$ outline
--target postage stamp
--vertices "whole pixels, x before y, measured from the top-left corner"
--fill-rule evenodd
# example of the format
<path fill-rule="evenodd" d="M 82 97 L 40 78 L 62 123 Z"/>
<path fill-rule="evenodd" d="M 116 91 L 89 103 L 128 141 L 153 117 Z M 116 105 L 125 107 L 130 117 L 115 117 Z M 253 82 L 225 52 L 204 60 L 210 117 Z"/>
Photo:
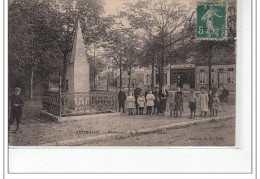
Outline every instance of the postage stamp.
<path fill-rule="evenodd" d="M 226 31 L 226 3 L 212 2 L 198 2 L 197 5 L 197 21 L 196 38 L 199 39 L 204 40 L 202 39 L 209 40 L 223 40 L 225 39 L 227 34 Z"/>

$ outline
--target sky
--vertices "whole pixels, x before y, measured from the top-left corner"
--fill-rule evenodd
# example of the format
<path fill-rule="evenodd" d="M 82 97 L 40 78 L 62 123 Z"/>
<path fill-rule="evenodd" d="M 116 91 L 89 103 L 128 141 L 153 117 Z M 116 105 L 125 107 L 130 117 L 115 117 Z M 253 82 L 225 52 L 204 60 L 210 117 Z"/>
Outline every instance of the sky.
<path fill-rule="evenodd" d="M 108 15 L 113 15 L 117 14 L 117 10 L 121 10 L 119 9 L 123 8 L 123 4 L 126 2 L 134 2 L 138 0 L 105 0 L 103 1 L 107 4 L 104 6 L 105 10 L 105 14 Z M 181 3 L 185 5 L 189 5 L 191 3 L 189 2 L 194 2 L 194 0 L 180 0 Z"/>
<path fill-rule="evenodd" d="M 117 14 L 117 10 L 121 10 L 119 9 L 123 8 L 123 3 L 131 1 L 132 0 L 104 0 L 106 4 L 104 7 L 105 9 L 105 14 L 108 15 L 113 15 Z"/>
<path fill-rule="evenodd" d="M 117 8 L 119 11 L 122 7 L 123 9 L 123 3 L 128 2 L 133 2 L 138 0 L 104 0 L 106 4 L 104 8 L 105 8 L 106 15 L 113 15 L 117 14 Z M 204 1 L 202 0 L 175 0 L 178 1 L 184 5 L 190 6 L 190 4 L 198 1 Z M 207 0 L 210 1 L 216 1 L 214 2 L 218 1 L 222 2 L 225 0 Z M 228 2 L 231 1 L 236 1 L 234 0 L 227 0 Z"/>

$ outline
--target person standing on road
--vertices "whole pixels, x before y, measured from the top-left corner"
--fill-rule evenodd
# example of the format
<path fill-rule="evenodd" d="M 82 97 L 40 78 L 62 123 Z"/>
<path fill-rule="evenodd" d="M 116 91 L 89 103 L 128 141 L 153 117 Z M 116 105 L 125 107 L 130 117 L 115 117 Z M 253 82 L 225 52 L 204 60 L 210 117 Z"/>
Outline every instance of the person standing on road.
<path fill-rule="evenodd" d="M 160 110 L 159 105 L 159 100 L 158 93 L 159 95 L 158 88 L 155 88 L 155 92 L 154 90 L 153 94 L 155 98 L 154 101 L 154 114 L 159 114 Z"/>
<path fill-rule="evenodd" d="M 201 94 L 199 96 L 200 105 L 201 115 L 199 116 L 203 117 L 202 116 L 206 117 L 208 109 L 208 104 L 209 100 L 208 95 L 206 92 L 206 88 L 204 87 L 202 87 L 201 90 Z"/>
<path fill-rule="evenodd" d="M 120 90 L 119 94 L 118 94 L 119 108 L 119 113 L 122 107 L 123 110 L 123 113 L 125 113 L 125 107 L 126 95 L 124 91 Z"/>
<path fill-rule="evenodd" d="M 152 115 L 152 108 L 154 105 L 155 96 L 153 95 L 151 90 L 148 90 L 148 93 L 146 97 L 147 103 L 146 102 L 147 110 L 149 115 Z"/>
<path fill-rule="evenodd" d="M 20 97 L 21 89 L 17 87 L 16 89 L 15 87 L 15 91 L 13 95 L 11 96 L 10 97 L 10 104 L 11 108 L 10 117 L 8 124 L 8 131 L 9 131 L 11 126 L 14 122 L 15 119 L 17 124 L 16 132 L 18 132 L 19 128 L 19 124 L 21 123 L 22 109 L 22 108 L 24 105 L 24 103 L 21 96 Z"/>
<path fill-rule="evenodd" d="M 182 92 L 180 87 L 178 87 L 177 90 L 176 94 L 175 92 L 174 102 L 175 106 L 174 104 L 174 110 L 176 117 L 179 117 L 181 118 L 182 117 L 183 105 L 183 92 Z M 178 112 L 180 112 L 180 116 L 178 114 Z"/>
<path fill-rule="evenodd" d="M 128 110 L 128 115 L 133 115 L 133 110 L 135 107 L 135 97 L 133 96 L 131 90 L 130 93 L 126 100 L 126 107 Z"/>
<path fill-rule="evenodd" d="M 143 112 L 145 104 L 145 98 L 143 94 L 143 92 L 141 92 L 137 100 L 138 105 L 139 109 L 139 114 L 142 115 L 143 115 Z"/>
<path fill-rule="evenodd" d="M 189 103 L 190 113 L 191 111 L 190 119 L 193 119 L 191 118 L 195 119 L 195 115 L 197 106 L 197 97 L 196 97 L 194 89 L 191 90 L 191 95 L 189 99 Z"/>
<path fill-rule="evenodd" d="M 136 109 L 136 114 L 138 114 L 138 105 L 137 101 L 138 97 L 140 94 L 142 90 L 140 87 L 140 84 L 137 84 L 137 88 L 134 90 L 134 94 Z"/>
<path fill-rule="evenodd" d="M 208 105 L 210 112 L 211 117 L 212 115 L 212 111 L 213 99 L 213 95 L 214 95 L 210 89 L 208 95 L 209 100 Z"/>
<path fill-rule="evenodd" d="M 217 116 L 220 109 L 220 99 L 218 97 L 217 93 L 215 93 L 213 99 L 213 117 L 214 115 Z"/>
<path fill-rule="evenodd" d="M 149 86 L 147 86 L 147 90 L 145 92 L 145 98 L 151 89 L 151 87 Z M 148 110 L 146 110 L 146 116 L 148 114 Z"/>
<path fill-rule="evenodd" d="M 172 93 L 170 93 L 169 101 L 169 105 L 170 115 L 171 116 L 175 115 L 174 106 L 174 94 Z"/>
<path fill-rule="evenodd" d="M 160 101 L 160 110 L 161 114 L 165 115 L 166 105 L 167 99 L 169 96 L 168 92 L 165 88 L 164 86 L 161 91 L 160 89 L 159 96 L 158 94 Z"/>
<path fill-rule="evenodd" d="M 223 84 L 222 87 L 223 88 L 222 92 L 219 97 L 220 101 L 223 102 L 228 102 L 229 90 L 227 89 L 226 88 Z"/>

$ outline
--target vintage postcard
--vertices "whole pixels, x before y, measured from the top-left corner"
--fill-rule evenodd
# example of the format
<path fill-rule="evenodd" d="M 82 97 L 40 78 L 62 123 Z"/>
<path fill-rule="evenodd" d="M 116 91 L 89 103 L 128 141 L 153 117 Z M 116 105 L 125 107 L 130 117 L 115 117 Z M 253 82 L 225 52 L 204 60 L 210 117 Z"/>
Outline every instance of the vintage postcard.
<path fill-rule="evenodd" d="M 164 146 L 210 146 L 217 147 L 221 146 L 234 147 L 236 143 L 236 77 L 239 72 L 236 67 L 237 21 L 237 0 L 196 1 L 191 0 L 33 0 L 8 0 L 8 120 L 8 147 L 19 146 L 133 146 L 139 147 Z"/>

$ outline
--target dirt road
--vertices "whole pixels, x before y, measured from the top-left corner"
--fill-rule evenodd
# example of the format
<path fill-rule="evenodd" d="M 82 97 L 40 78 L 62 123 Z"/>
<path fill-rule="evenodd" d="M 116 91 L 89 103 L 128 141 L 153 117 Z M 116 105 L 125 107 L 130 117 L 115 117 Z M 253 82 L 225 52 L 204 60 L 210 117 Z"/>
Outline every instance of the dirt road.
<path fill-rule="evenodd" d="M 85 145 L 91 146 L 89 145 L 96 146 L 235 146 L 235 120 L 236 119 L 232 118 L 227 120 L 218 122 L 210 122 L 197 125 L 190 126 L 185 128 L 163 131 L 165 132 L 138 136 L 123 139 L 115 140 L 110 140 L 92 143 Z"/>

